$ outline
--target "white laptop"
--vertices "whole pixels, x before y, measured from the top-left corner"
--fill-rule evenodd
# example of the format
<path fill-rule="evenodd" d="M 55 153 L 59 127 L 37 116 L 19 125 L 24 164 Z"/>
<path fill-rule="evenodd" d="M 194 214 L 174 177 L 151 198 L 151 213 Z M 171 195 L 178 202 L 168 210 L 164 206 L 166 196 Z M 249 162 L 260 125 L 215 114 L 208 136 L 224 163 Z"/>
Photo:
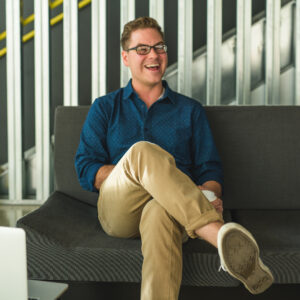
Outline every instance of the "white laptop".
<path fill-rule="evenodd" d="M 26 240 L 26 235 L 24 230 L 19 228 L 3 227 L 0 226 L 0 299 L 26 300 L 30 299 L 35 300 L 54 300 L 61 296 L 68 287 L 68 285 L 63 283 L 47 282 L 31 280 L 27 281 Z"/>

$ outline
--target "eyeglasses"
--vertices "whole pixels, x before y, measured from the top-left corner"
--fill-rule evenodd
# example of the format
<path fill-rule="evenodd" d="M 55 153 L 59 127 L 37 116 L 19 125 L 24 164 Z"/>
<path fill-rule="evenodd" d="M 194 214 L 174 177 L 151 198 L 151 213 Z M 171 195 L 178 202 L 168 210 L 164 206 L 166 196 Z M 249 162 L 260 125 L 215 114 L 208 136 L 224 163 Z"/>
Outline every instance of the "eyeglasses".
<path fill-rule="evenodd" d="M 157 45 L 152 46 L 146 45 L 140 45 L 126 50 L 126 51 L 135 50 L 136 50 L 137 54 L 142 55 L 146 55 L 151 52 L 151 48 L 153 48 L 157 54 L 163 54 L 167 52 L 167 46 L 163 44 L 159 44 Z"/>

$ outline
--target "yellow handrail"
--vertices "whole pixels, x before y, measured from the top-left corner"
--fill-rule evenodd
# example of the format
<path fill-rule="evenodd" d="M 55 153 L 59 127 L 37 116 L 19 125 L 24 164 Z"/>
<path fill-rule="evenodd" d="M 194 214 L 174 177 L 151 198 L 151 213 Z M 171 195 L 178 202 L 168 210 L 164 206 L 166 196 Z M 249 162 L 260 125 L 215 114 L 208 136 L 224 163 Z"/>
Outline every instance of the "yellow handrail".
<path fill-rule="evenodd" d="M 0 57 L 4 56 L 6 53 L 6 47 L 5 47 L 1 49 L 0 52 Z"/>
<path fill-rule="evenodd" d="M 49 3 L 50 9 L 54 9 L 55 7 L 60 6 L 63 2 L 63 0 L 56 0 L 53 2 L 49 1 Z"/>
<path fill-rule="evenodd" d="M 83 0 L 78 3 L 78 8 L 80 9 L 91 3 L 91 0 Z"/>
<path fill-rule="evenodd" d="M 63 20 L 63 13 L 61 13 L 55 17 L 53 17 L 50 21 L 51 26 L 53 26 Z"/>
<path fill-rule="evenodd" d="M 34 14 L 31 15 L 24 20 L 22 20 L 22 25 L 25 26 L 34 21 Z"/>
<path fill-rule="evenodd" d="M 5 31 L 1 33 L 0 36 L 0 41 L 6 38 L 6 31 Z"/>
<path fill-rule="evenodd" d="M 53 26 L 63 20 L 63 13 L 61 13 L 56 16 L 50 19 L 50 25 Z M 21 23 L 24 27 L 34 21 L 34 14 L 33 14 L 31 15 L 25 19 L 24 20 L 21 16 Z M 23 43 L 27 42 L 34 37 L 34 30 L 33 30 L 28 33 L 24 35 L 23 35 L 22 39 Z M 55 7 L 60 6 L 63 2 L 63 0 L 56 0 L 53 2 L 49 0 L 49 5 L 50 9 L 54 9 Z M 90 4 L 92 0 L 83 0 L 78 3 L 78 8 L 81 9 Z M 6 39 L 6 31 L 5 31 L 1 33 L 0 34 L 0 41 Z M 0 58 L 4 56 L 6 53 L 6 47 L 1 49 L 0 50 Z"/>
<path fill-rule="evenodd" d="M 28 41 L 34 37 L 34 30 L 33 30 L 28 33 L 24 35 L 23 35 L 22 39 L 23 43 L 27 42 Z"/>

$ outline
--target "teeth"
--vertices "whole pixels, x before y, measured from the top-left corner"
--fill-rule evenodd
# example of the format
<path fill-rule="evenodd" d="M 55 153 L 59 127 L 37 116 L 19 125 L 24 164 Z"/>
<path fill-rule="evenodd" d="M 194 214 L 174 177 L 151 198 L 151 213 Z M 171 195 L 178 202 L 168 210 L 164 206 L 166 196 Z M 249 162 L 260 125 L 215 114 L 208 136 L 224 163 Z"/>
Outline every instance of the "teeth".
<path fill-rule="evenodd" d="M 147 68 L 158 67 L 159 67 L 159 64 L 153 64 L 149 65 L 146 65 Z"/>

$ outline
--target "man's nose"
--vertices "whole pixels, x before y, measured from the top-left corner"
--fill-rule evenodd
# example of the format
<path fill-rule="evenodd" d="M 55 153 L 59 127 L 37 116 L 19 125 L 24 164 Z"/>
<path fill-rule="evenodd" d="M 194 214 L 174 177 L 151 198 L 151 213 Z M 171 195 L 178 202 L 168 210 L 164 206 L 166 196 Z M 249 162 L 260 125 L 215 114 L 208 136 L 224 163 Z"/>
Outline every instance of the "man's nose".
<path fill-rule="evenodd" d="M 156 51 L 155 52 L 155 48 L 150 48 L 150 53 L 149 51 L 148 56 L 155 57 L 159 56 L 158 55 Z"/>

